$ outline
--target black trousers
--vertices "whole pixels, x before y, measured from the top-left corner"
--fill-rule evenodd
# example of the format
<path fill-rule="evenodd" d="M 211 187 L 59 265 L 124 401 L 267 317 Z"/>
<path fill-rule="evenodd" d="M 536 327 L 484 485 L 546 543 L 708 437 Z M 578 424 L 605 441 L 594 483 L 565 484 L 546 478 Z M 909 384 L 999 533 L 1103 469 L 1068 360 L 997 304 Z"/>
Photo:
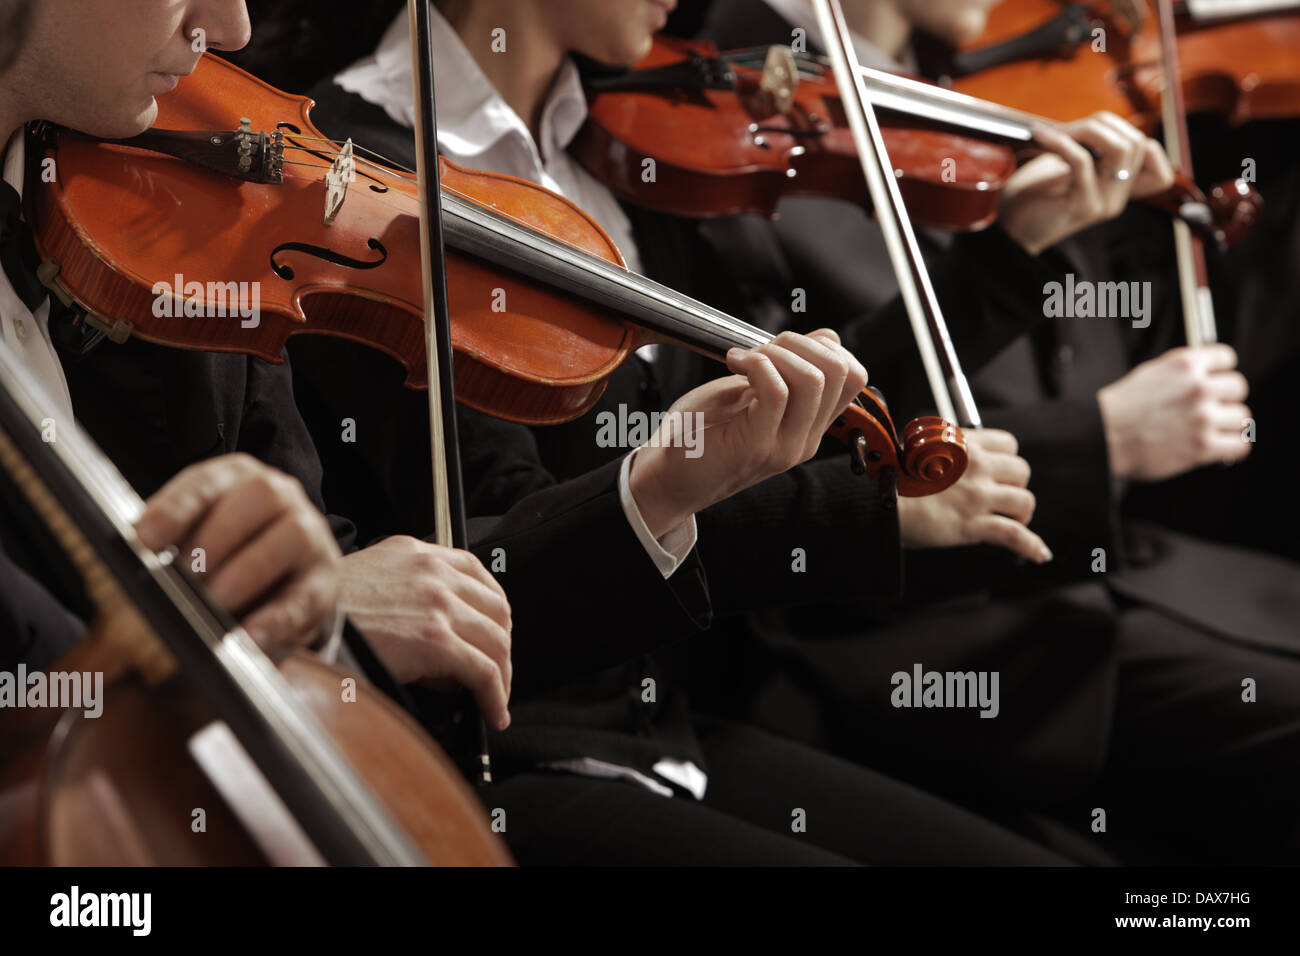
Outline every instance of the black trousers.
<path fill-rule="evenodd" d="M 1300 656 L 1236 643 L 1157 609 L 1131 605 L 1106 612 L 1110 625 L 1080 609 L 1054 612 L 1046 602 L 1037 616 L 1027 605 L 1000 605 L 956 619 L 821 639 L 793 640 L 779 650 L 799 654 L 756 698 L 749 714 L 760 727 L 837 753 L 915 784 L 1083 861 L 1082 844 L 1129 863 L 1275 863 L 1300 861 Z M 935 669 L 989 669 L 1001 671 L 1001 714 L 991 721 L 954 709 L 897 710 L 888 703 L 889 674 L 916 659 Z M 1105 812 L 1104 831 L 1097 828 L 1099 809 Z M 696 687 L 696 703 L 711 704 Z"/>
<path fill-rule="evenodd" d="M 1181 862 L 1271 863 L 1300 861 L 1300 657 L 1234 644 L 1154 609 L 1132 608 L 1122 614 L 1119 681 L 1109 760 L 1099 799 L 1113 801 L 1128 820 L 1111 815 L 1112 829 L 1160 842 L 1166 858 Z M 1247 678 L 1255 682 L 1251 700 L 1243 684 Z"/>
<path fill-rule="evenodd" d="M 701 717 L 696 726 L 708 764 L 709 784 L 703 802 L 687 796 L 663 797 L 632 783 L 545 772 L 522 773 L 506 779 L 480 792 L 489 809 L 505 810 L 505 838 L 521 865 L 1068 865 L 1070 861 L 958 807 L 855 764 L 741 724 Z"/>

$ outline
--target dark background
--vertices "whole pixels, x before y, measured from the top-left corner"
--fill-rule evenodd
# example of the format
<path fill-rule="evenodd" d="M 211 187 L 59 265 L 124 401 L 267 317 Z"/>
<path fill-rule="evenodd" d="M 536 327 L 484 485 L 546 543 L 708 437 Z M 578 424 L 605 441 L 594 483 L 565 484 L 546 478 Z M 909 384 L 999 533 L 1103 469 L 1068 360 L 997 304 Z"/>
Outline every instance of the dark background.
<path fill-rule="evenodd" d="M 301 92 L 371 52 L 396 15 L 407 3 L 403 0 L 247 0 L 253 27 L 253 41 L 241 52 L 223 55 L 268 83 L 287 92 Z M 679 0 L 679 8 L 672 14 L 666 32 L 687 37 L 697 32 L 711 0 Z"/>

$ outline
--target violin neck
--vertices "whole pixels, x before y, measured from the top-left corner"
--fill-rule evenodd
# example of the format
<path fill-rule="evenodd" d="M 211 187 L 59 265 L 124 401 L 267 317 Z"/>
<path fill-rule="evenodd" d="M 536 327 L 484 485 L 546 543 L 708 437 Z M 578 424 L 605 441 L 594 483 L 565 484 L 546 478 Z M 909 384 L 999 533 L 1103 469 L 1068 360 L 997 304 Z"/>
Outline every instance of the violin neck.
<path fill-rule="evenodd" d="M 618 312 L 661 340 L 673 342 L 720 360 L 732 347 L 753 348 L 771 340 L 771 334 L 658 283 L 532 229 L 444 188 L 442 192 L 443 223 L 447 245 L 463 253 L 497 263 L 598 307 Z"/>

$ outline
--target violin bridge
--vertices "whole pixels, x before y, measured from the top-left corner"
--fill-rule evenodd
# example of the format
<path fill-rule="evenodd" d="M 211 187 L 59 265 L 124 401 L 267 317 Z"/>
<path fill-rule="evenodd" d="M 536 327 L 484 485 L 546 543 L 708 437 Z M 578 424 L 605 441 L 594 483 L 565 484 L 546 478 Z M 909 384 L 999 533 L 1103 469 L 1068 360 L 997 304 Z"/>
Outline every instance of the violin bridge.
<path fill-rule="evenodd" d="M 769 48 L 763 68 L 760 87 L 777 113 L 787 115 L 793 107 L 796 87 L 799 81 L 797 64 L 790 47 L 783 45 L 774 45 Z"/>
<path fill-rule="evenodd" d="M 353 143 L 350 137 L 341 149 L 327 173 L 325 179 L 327 190 L 323 224 L 328 226 L 333 224 L 345 200 L 349 183 L 355 178 L 355 163 Z"/>

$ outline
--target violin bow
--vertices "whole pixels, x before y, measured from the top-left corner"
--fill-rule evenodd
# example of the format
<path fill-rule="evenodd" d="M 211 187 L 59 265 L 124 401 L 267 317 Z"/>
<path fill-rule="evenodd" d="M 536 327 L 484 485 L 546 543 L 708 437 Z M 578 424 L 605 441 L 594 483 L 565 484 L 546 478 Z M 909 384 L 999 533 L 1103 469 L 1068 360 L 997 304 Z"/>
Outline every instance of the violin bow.
<path fill-rule="evenodd" d="M 439 170 L 431 20 L 428 0 L 408 0 L 415 104 L 415 135 L 421 215 L 421 254 L 423 278 L 427 368 L 435 510 L 435 543 L 448 547 L 466 550 L 468 543 L 454 389 Z M 476 731 L 478 755 L 477 782 L 482 786 L 492 781 L 485 723 L 478 713 Z"/>
<path fill-rule="evenodd" d="M 1187 345 L 1196 347 L 1217 342 L 1216 318 L 1209 282 L 1204 244 L 1199 236 L 1194 235 L 1186 222 L 1176 218 L 1173 223 L 1176 257 L 1186 333 Z M 1173 168 L 1191 177 L 1193 169 L 1184 98 L 1180 78 L 1175 17 L 1172 0 L 1158 0 L 1158 23 L 1161 36 L 1163 85 L 1162 98 L 1162 124 L 1166 150 Z"/>
<path fill-rule="evenodd" d="M 839 0 L 814 0 L 814 7 L 872 199 L 939 415 L 966 428 L 981 428 L 981 418 L 954 347 L 903 201 L 870 96 L 867 92 L 855 50 Z"/>

